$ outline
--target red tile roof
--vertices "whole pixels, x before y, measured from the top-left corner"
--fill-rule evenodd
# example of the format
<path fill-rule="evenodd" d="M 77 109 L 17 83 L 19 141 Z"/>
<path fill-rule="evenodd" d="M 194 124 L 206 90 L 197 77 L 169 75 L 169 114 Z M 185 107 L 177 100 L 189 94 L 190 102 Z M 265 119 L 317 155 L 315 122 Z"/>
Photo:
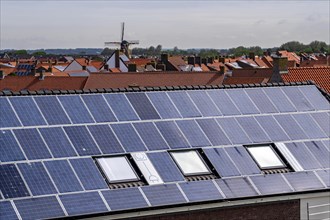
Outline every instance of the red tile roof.
<path fill-rule="evenodd" d="M 223 84 L 246 84 L 263 83 L 267 83 L 269 79 L 270 78 L 260 77 L 228 77 L 224 79 Z"/>

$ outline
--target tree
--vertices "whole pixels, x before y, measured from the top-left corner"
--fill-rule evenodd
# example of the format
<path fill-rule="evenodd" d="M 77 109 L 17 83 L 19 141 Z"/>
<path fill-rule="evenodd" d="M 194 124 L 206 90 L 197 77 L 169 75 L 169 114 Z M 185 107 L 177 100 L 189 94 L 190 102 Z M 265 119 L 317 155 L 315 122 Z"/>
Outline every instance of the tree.
<path fill-rule="evenodd" d="M 306 46 L 301 43 L 297 41 L 291 41 L 289 42 L 285 43 L 280 46 L 280 50 L 286 50 L 292 52 L 300 52 L 304 50 Z"/>
<path fill-rule="evenodd" d="M 322 52 L 321 50 L 323 47 L 323 51 L 327 46 L 328 45 L 324 42 L 318 41 L 314 40 L 316 41 L 312 41 L 308 46 L 310 47 L 313 52 Z"/>
<path fill-rule="evenodd" d="M 109 56 L 113 54 L 112 53 L 115 51 L 113 49 L 105 48 L 101 53 L 101 55 L 105 56 Z"/>
<path fill-rule="evenodd" d="M 37 51 L 32 54 L 35 56 L 45 56 L 48 54 L 44 51 Z"/>
<path fill-rule="evenodd" d="M 29 53 L 25 50 L 18 50 L 14 52 L 16 55 L 26 55 Z"/>

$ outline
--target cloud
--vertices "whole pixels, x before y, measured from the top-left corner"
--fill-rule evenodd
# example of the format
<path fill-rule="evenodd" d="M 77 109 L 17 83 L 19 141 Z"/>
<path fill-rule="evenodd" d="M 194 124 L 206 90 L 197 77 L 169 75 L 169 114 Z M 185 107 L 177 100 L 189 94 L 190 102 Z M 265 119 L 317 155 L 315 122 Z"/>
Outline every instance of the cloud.
<path fill-rule="evenodd" d="M 282 19 L 278 21 L 277 24 L 280 25 L 287 24 L 288 22 L 288 20 L 286 19 Z"/>

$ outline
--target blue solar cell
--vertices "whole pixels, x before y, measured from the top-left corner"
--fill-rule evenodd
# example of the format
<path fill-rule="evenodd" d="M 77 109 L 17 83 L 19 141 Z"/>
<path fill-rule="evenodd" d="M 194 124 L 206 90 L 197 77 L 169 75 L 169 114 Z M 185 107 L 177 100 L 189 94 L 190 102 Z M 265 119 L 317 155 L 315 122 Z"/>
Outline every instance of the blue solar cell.
<path fill-rule="evenodd" d="M 123 147 L 122 149 L 121 145 L 108 125 L 97 125 L 93 126 L 88 126 L 89 131 L 90 131 L 98 145 L 101 150 L 104 154 L 119 153 L 120 153 L 124 152 Z"/>
<path fill-rule="evenodd" d="M 174 184 L 163 184 L 165 185 L 160 185 L 148 186 L 142 187 L 142 189 L 147 198 L 151 204 L 153 206 L 168 205 L 182 203 L 186 203 L 186 201 L 184 197 L 181 193 L 178 187 Z"/>
<path fill-rule="evenodd" d="M 149 150 L 154 150 L 169 149 L 168 145 L 167 144 L 163 138 L 154 124 L 150 122 L 145 122 L 147 123 L 134 123 L 133 125 L 146 145 Z"/>
<path fill-rule="evenodd" d="M 0 219 L 7 220 L 16 220 L 16 219 L 18 220 L 18 218 L 10 202 L 8 201 L 3 201 L 5 202 L 0 202 Z"/>
<path fill-rule="evenodd" d="M 251 196 L 258 196 L 258 194 L 255 190 L 252 185 L 246 177 L 242 177 L 244 178 L 239 178 L 221 179 L 217 179 L 216 182 L 219 186 L 223 193 L 225 194 L 226 198 L 248 197 Z"/>
<path fill-rule="evenodd" d="M 322 142 L 324 145 L 328 150 L 329 152 L 330 150 L 330 140 L 329 139 L 327 140 L 323 140 Z"/>
<path fill-rule="evenodd" d="M 250 177 L 252 181 L 262 195 L 271 194 L 289 193 L 293 191 L 283 178 L 281 174 L 272 174 L 272 175 L 252 176 Z"/>
<path fill-rule="evenodd" d="M 324 112 L 320 112 L 316 113 L 312 113 L 310 114 L 317 123 L 327 135 L 329 138 L 330 134 L 330 118 L 328 114 Z"/>
<path fill-rule="evenodd" d="M 247 89 L 245 90 L 248 95 L 260 111 L 262 113 L 275 113 L 279 111 L 275 107 L 270 100 L 263 91 L 263 90 L 259 88 L 260 89 Z"/>
<path fill-rule="evenodd" d="M 66 210 L 69 215 L 74 215 L 91 214 L 96 213 L 107 212 L 108 210 L 105 205 L 102 199 L 98 193 L 99 192 L 88 192 L 84 193 L 70 194 L 64 195 L 60 195 L 60 198 Z"/>
<path fill-rule="evenodd" d="M 169 92 L 167 93 L 173 102 L 176 106 L 179 111 L 184 118 L 191 117 L 201 117 L 201 114 L 196 107 L 189 97 L 186 92 L 182 91 L 179 91 L 175 92 Z"/>
<path fill-rule="evenodd" d="M 34 98 L 43 114 L 47 121 L 49 125 L 67 124 L 71 124 L 71 123 L 56 97 L 57 96 L 45 96 L 43 97 L 36 97 Z"/>
<path fill-rule="evenodd" d="M 287 97 L 280 88 L 274 88 L 270 87 L 272 88 L 263 88 L 263 90 L 267 95 L 268 97 L 279 111 L 282 112 L 293 112 L 297 111 L 296 109 Z"/>
<path fill-rule="evenodd" d="M 152 105 L 147 96 L 143 93 L 127 93 L 126 96 L 132 105 L 139 116 L 142 120 L 155 119 L 160 119 L 160 117 L 155 109 Z"/>
<path fill-rule="evenodd" d="M 187 91 L 188 94 L 195 104 L 204 117 L 211 116 L 218 116 L 223 114 L 218 110 L 217 106 L 216 106 L 208 95 L 206 91 Z"/>
<path fill-rule="evenodd" d="M 236 118 L 236 119 L 247 134 L 251 140 L 255 143 L 268 142 L 270 141 L 270 139 L 267 135 L 262 129 L 256 120 L 252 117 L 243 117 L 241 118 Z"/>
<path fill-rule="evenodd" d="M 224 90 L 210 90 L 206 92 L 208 93 L 223 115 L 237 115 L 241 114 L 237 107 L 235 105 L 231 100 Z"/>
<path fill-rule="evenodd" d="M 14 161 L 25 160 L 25 158 L 21 150 L 12 133 L 10 130 L 4 130 L 0 131 L 0 162 L 5 162 Z"/>
<path fill-rule="evenodd" d="M 71 144 L 65 134 L 62 128 L 56 127 L 52 127 L 47 128 L 40 128 L 39 130 L 44 139 L 53 155 L 55 158 L 64 157 L 77 156 Z"/>
<path fill-rule="evenodd" d="M 244 91 L 243 89 L 233 89 L 231 90 L 226 90 L 226 92 L 236 105 L 239 109 L 242 114 L 259 114 L 260 112 L 253 103 Z"/>
<path fill-rule="evenodd" d="M 94 121 L 84 104 L 80 97 L 80 96 L 75 95 L 72 95 L 68 96 L 58 96 L 58 98 L 71 120 L 74 124 L 87 123 L 93 123 Z"/>
<path fill-rule="evenodd" d="M 155 107 L 157 111 L 163 119 L 178 118 L 182 118 L 182 117 L 175 107 L 166 93 L 156 92 L 152 92 L 154 93 L 147 93 L 147 95 Z"/>
<path fill-rule="evenodd" d="M 275 118 L 280 125 L 289 136 L 292 140 L 307 139 L 309 139 L 308 138 L 304 132 L 298 124 L 293 118 L 291 115 L 274 115 Z"/>
<path fill-rule="evenodd" d="M 309 138 L 313 139 L 316 138 L 323 138 L 327 137 L 327 136 L 316 123 L 313 119 L 309 114 L 295 114 L 291 116 L 295 117 L 294 118 L 305 132 Z"/>
<path fill-rule="evenodd" d="M 223 198 L 219 191 L 216 187 L 212 181 L 198 181 L 194 182 L 189 182 L 181 183 L 179 184 L 185 194 L 190 202 L 213 200 L 214 200 L 222 199 Z"/>
<path fill-rule="evenodd" d="M 176 121 L 177 124 L 181 130 L 188 140 L 191 146 L 196 147 L 210 146 L 211 144 L 203 133 L 203 132 L 198 125 L 194 120 L 184 120 L 182 121 Z"/>
<path fill-rule="evenodd" d="M 149 152 L 148 157 L 152 162 L 155 168 L 158 172 L 164 182 L 184 181 L 184 176 L 183 178 L 182 174 L 175 163 L 171 157 L 168 152 L 158 152 L 156 153 L 150 153 Z"/>
<path fill-rule="evenodd" d="M 81 96 L 88 108 L 91 113 L 96 121 L 97 122 L 110 122 L 117 121 L 115 117 L 104 98 L 102 95 L 83 95 Z"/>
<path fill-rule="evenodd" d="M 72 143 L 77 151 L 79 155 L 96 155 L 101 154 L 97 146 L 93 140 L 86 127 L 82 126 L 74 126 L 70 127 L 64 127 L 64 129 Z"/>
<path fill-rule="evenodd" d="M 290 100 L 294 105 L 297 109 L 299 111 L 305 111 L 314 110 L 314 108 L 301 92 L 299 89 L 299 87 L 281 87 L 282 91 L 287 95 Z"/>
<path fill-rule="evenodd" d="M 47 124 L 43 118 L 41 113 L 37 107 L 32 97 L 11 97 L 10 100 L 17 114 L 24 126 L 45 125 Z"/>
<path fill-rule="evenodd" d="M 244 147 L 227 147 L 229 148 L 225 148 L 225 150 L 228 154 L 229 156 L 236 165 L 242 175 L 259 174 L 262 172 L 260 170 L 254 161 Z"/>
<path fill-rule="evenodd" d="M 20 144 L 28 159 L 38 159 L 51 158 L 51 155 L 48 150 L 40 135 L 36 129 L 22 129 L 18 130 L 14 130 L 14 133 L 20 143 Z"/>
<path fill-rule="evenodd" d="M 312 141 L 310 142 L 304 142 L 307 147 L 311 152 L 319 163 L 321 164 L 323 168 L 330 168 L 330 153 L 322 143 L 321 141 Z"/>
<path fill-rule="evenodd" d="M 197 119 L 196 121 L 204 132 L 205 134 L 211 142 L 213 146 L 223 145 L 227 145 L 231 144 L 230 140 L 228 139 L 226 135 L 214 119 Z"/>
<path fill-rule="evenodd" d="M 233 162 L 232 162 L 227 154 L 224 149 L 220 148 L 211 148 L 207 149 L 203 149 L 203 150 L 210 161 L 219 175 L 223 177 L 234 176 L 240 176 L 240 174 Z"/>
<path fill-rule="evenodd" d="M 46 171 L 41 162 L 35 162 L 33 163 L 22 163 L 18 164 L 18 167 L 22 174 L 33 195 L 40 195 L 53 194 L 57 193 L 57 192 L 53 184 Z"/>
<path fill-rule="evenodd" d="M 65 215 L 58 201 L 55 196 L 50 196 L 52 197 L 44 197 L 34 198 L 19 200 L 15 200 L 14 202 L 19 212 L 22 219 L 27 220 L 42 219 L 56 218 L 65 217 Z"/>
<path fill-rule="evenodd" d="M 122 145 L 126 150 L 128 152 L 142 151 L 146 151 L 146 148 L 144 144 L 136 132 L 131 124 L 113 124 L 111 126 Z"/>
<path fill-rule="evenodd" d="M 329 189 L 330 186 L 330 177 L 329 179 L 330 174 L 330 170 L 319 170 L 314 172 L 318 173 L 317 174 Z"/>
<path fill-rule="evenodd" d="M 284 131 L 279 125 L 275 119 L 271 116 L 256 116 L 255 118 L 268 135 L 272 141 L 285 141 L 290 140 L 290 139 L 286 133 Z"/>
<path fill-rule="evenodd" d="M 315 172 L 297 172 L 293 173 L 287 173 L 283 174 L 290 184 L 295 190 L 296 191 L 302 191 L 320 189 L 324 189 L 324 187 L 322 183 L 319 180 L 314 173 Z"/>
<path fill-rule="evenodd" d="M 126 189 L 122 189 L 103 191 L 102 193 L 105 199 L 110 207 L 112 211 L 119 210 L 124 210 L 138 208 L 148 207 L 148 205 L 138 188 L 128 188 Z"/>
<path fill-rule="evenodd" d="M 2 112 L 0 122 L 0 126 L 1 128 L 8 127 L 16 127 L 21 126 L 21 125 L 13 110 L 8 101 L 6 98 L 0 98 L 0 112 Z M 6 114 L 3 114 L 4 113 Z"/>
<path fill-rule="evenodd" d="M 310 85 L 312 86 L 305 86 L 299 87 L 299 89 L 312 105 L 315 108 L 313 109 L 322 110 L 328 110 L 330 109 L 330 105 L 329 102 L 320 92 L 314 85 Z"/>
<path fill-rule="evenodd" d="M 104 94 L 104 96 L 111 107 L 118 120 L 121 121 L 139 120 L 139 118 L 132 107 L 128 100 L 124 94 Z"/>
<path fill-rule="evenodd" d="M 294 157 L 295 157 L 302 167 L 306 170 L 320 168 L 322 167 L 318 161 L 315 158 L 306 147 L 304 143 L 287 143 L 285 144 Z"/>
<path fill-rule="evenodd" d="M 234 144 L 243 144 L 252 143 L 252 142 L 238 123 L 235 119 L 236 118 L 224 118 L 220 119 L 216 119 L 219 124 L 226 134 L 230 141 Z"/>
<path fill-rule="evenodd" d="M 48 161 L 44 162 L 45 166 L 54 182 L 56 186 L 60 193 L 69 192 L 80 191 L 84 190 L 83 189 L 73 171 L 67 160 L 55 160 L 53 161 Z"/>
<path fill-rule="evenodd" d="M 70 160 L 70 162 L 76 173 L 81 182 L 86 190 L 101 189 L 108 188 L 107 184 L 106 183 L 99 170 L 94 162 L 91 158 L 85 158 L 81 159 L 74 159 Z"/>
<path fill-rule="evenodd" d="M 189 144 L 184 137 L 182 133 L 177 126 L 173 121 L 163 121 L 161 122 L 156 122 L 156 125 L 167 142 L 172 149 L 181 148 L 188 148 L 190 147 Z"/>

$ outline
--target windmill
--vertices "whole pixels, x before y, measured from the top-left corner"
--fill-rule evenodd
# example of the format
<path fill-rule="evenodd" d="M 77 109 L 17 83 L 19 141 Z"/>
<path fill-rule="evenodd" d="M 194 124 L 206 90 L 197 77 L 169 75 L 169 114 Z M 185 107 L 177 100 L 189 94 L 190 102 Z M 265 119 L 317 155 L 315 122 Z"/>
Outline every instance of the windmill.
<path fill-rule="evenodd" d="M 105 46 L 114 46 L 112 45 L 120 46 L 120 51 L 124 53 L 127 57 L 130 57 L 129 50 L 129 46 L 133 44 L 139 44 L 139 41 L 137 40 L 129 40 L 131 41 L 124 40 L 124 30 L 125 24 L 126 23 L 122 22 L 121 31 L 121 41 L 119 42 L 105 42 Z"/>

